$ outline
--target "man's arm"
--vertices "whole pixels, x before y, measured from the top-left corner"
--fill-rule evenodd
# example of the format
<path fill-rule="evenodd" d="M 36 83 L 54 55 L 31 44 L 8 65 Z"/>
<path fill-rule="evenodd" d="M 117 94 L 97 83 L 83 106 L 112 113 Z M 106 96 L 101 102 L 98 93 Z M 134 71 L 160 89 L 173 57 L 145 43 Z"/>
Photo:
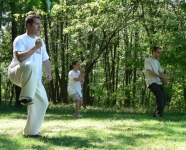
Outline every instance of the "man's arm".
<path fill-rule="evenodd" d="M 52 80 L 52 74 L 51 76 L 52 70 L 51 64 L 48 58 L 47 60 L 43 61 L 43 65 L 46 73 L 46 81 L 48 82 Z"/>
<path fill-rule="evenodd" d="M 168 80 L 164 73 L 163 72 L 162 68 L 158 60 L 159 67 L 158 70 L 159 75 L 163 77 L 161 78 L 163 83 L 166 84 L 168 84 Z"/>
<path fill-rule="evenodd" d="M 162 76 L 166 77 L 164 73 L 163 72 L 159 72 L 159 75 Z"/>
<path fill-rule="evenodd" d="M 36 52 L 34 51 L 38 51 L 36 50 L 42 47 L 42 43 L 41 39 L 37 39 L 39 40 L 36 40 L 35 46 L 29 50 L 23 52 L 15 51 L 14 52 L 16 56 L 16 58 L 17 58 L 19 62 L 21 62 L 27 59 L 33 54 Z"/>
<path fill-rule="evenodd" d="M 167 83 L 167 77 L 163 74 L 165 73 L 161 72 L 158 74 L 153 71 L 149 69 L 146 70 L 153 76 L 158 77 L 161 79 L 162 79 L 162 80 L 166 85 Z"/>
<path fill-rule="evenodd" d="M 148 69 L 146 69 L 151 75 L 157 77 L 162 78 L 162 76 L 161 75 L 156 73 L 152 70 Z"/>
<path fill-rule="evenodd" d="M 160 76 L 164 77 L 162 78 L 162 82 L 165 84 L 169 83 L 168 82 L 168 79 L 167 78 L 163 72 L 159 72 Z"/>

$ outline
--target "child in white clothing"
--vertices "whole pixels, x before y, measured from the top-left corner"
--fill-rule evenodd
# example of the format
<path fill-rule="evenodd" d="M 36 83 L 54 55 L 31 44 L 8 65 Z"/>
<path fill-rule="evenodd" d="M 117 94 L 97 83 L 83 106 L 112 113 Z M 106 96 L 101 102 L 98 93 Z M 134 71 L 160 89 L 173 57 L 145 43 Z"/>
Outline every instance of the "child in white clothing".
<path fill-rule="evenodd" d="M 79 117 L 79 118 L 83 116 L 81 115 L 80 115 L 79 111 L 83 103 L 83 99 L 82 92 L 81 84 L 85 83 L 84 82 L 84 78 L 85 74 L 83 69 L 82 68 L 79 72 L 80 66 L 80 65 L 78 61 L 73 61 L 71 65 L 70 66 L 71 71 L 70 71 L 68 75 L 69 81 L 67 90 L 70 97 L 71 98 L 75 101 L 75 111 L 74 115 L 75 117 Z"/>

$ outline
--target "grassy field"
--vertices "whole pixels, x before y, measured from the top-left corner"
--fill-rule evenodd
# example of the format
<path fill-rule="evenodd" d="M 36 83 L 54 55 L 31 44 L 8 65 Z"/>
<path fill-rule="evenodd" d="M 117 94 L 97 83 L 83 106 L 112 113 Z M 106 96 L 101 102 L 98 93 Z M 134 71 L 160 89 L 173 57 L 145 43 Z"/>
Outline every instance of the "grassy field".
<path fill-rule="evenodd" d="M 39 139 L 24 138 L 22 135 L 22 131 L 25 125 L 26 119 L 26 107 L 18 108 L 11 106 L 0 106 L 0 150 L 67 150 L 76 149 L 89 150 L 93 149 L 108 150 L 147 150 L 186 150 L 186 119 L 185 114 L 181 114 L 168 112 L 164 114 L 166 118 L 153 118 L 151 112 L 147 111 L 123 110 L 118 111 L 101 108 L 89 108 L 82 110 L 82 115 L 85 117 L 81 119 L 77 119 L 72 116 L 73 112 L 73 106 L 50 106 L 48 110 L 42 127 L 41 134 L 47 138 Z"/>

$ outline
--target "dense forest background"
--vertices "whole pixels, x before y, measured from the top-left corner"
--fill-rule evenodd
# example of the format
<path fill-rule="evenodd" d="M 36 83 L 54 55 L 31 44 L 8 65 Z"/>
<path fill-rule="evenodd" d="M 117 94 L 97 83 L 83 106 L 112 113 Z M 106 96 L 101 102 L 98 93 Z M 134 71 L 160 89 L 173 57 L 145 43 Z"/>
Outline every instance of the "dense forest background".
<path fill-rule="evenodd" d="M 16 1 L 0 1 L 0 96 L 0 103 L 5 101 L 11 104 L 16 100 L 16 92 L 18 88 L 10 82 L 7 76 L 7 68 L 12 58 L 12 42 L 15 37 L 25 32 L 25 24 L 24 19 L 28 14 L 33 13 L 39 14 L 42 18 L 42 24 L 41 31 L 39 36 L 44 40 L 52 63 L 53 71 L 53 79 L 51 83 L 44 83 L 50 101 L 56 104 L 67 103 L 71 103 L 67 93 L 67 89 L 69 66 L 73 60 L 80 60 L 81 66 L 85 68 L 86 73 L 85 82 L 83 86 L 84 108 L 88 105 L 114 107 L 112 106 L 123 107 L 149 107 L 155 105 L 155 98 L 145 85 L 143 70 L 144 70 L 144 60 L 151 55 L 151 48 L 154 46 L 160 46 L 163 51 L 160 61 L 163 68 L 169 80 L 169 84 L 164 87 L 167 94 L 167 104 L 169 108 L 176 109 L 183 111 L 186 107 L 186 27 L 186 5 L 184 1 L 158 0 L 65 0 L 61 0 L 57 3 L 53 2 L 50 14 L 45 11 L 46 6 L 41 3 L 41 5 L 36 6 L 34 2 Z"/>

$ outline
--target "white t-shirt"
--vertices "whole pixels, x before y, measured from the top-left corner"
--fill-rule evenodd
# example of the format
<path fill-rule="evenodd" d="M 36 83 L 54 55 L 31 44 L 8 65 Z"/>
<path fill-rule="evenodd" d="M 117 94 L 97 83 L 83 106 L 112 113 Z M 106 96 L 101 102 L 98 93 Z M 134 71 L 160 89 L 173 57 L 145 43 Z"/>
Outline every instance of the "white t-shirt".
<path fill-rule="evenodd" d="M 72 94 L 78 93 L 81 98 L 82 96 L 82 92 L 81 89 L 82 91 L 81 86 L 81 82 L 80 81 L 76 82 L 74 79 L 74 78 L 78 78 L 80 74 L 80 71 L 77 71 L 77 72 L 73 70 L 71 70 L 68 75 L 69 81 L 67 90 L 69 95 L 74 95 Z"/>
<path fill-rule="evenodd" d="M 45 60 L 49 59 L 49 57 L 47 53 L 45 44 L 42 39 L 42 47 L 40 48 L 33 54 L 27 59 L 20 63 L 13 52 L 13 59 L 10 65 L 9 64 L 9 68 L 12 68 L 21 63 L 27 62 L 30 61 L 34 62 L 36 64 L 37 80 L 38 82 L 41 81 L 42 77 L 42 64 Z M 37 36 L 36 38 L 33 38 L 27 35 L 26 33 L 15 38 L 14 42 L 13 43 L 13 51 L 17 51 L 21 52 L 26 51 L 34 47 L 35 45 L 35 41 L 37 40 Z"/>
<path fill-rule="evenodd" d="M 159 62 L 157 59 L 154 59 L 150 57 L 151 58 L 147 58 L 145 61 L 145 69 L 144 73 L 145 75 L 145 79 L 147 86 L 151 85 L 153 83 L 161 84 L 161 81 L 159 77 L 156 77 L 150 74 L 147 70 L 148 69 L 153 71 L 158 74 L 161 72 L 163 72 L 163 71 Z"/>

